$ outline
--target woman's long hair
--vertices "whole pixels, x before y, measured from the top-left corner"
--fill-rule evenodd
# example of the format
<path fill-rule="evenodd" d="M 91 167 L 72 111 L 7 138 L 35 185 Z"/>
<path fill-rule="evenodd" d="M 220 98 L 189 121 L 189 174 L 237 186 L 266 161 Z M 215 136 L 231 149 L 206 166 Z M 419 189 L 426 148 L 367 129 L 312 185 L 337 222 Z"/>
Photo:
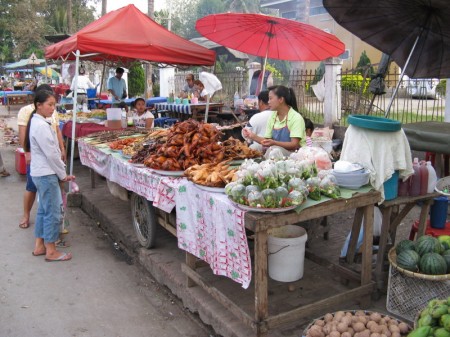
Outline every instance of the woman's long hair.
<path fill-rule="evenodd" d="M 276 85 L 268 88 L 268 91 L 272 91 L 274 92 L 276 96 L 284 98 L 287 105 L 294 109 L 294 110 L 298 112 L 298 109 L 296 96 L 294 90 L 285 86 L 280 85 Z"/>
<path fill-rule="evenodd" d="M 48 98 L 52 96 L 55 97 L 53 92 L 52 91 L 42 90 L 37 90 L 35 94 L 34 101 L 34 109 L 31 114 L 27 124 L 25 137 L 24 144 L 24 151 L 26 152 L 30 152 L 31 145 L 30 142 L 30 132 L 31 122 L 33 117 L 37 110 L 37 104 L 47 102 Z"/>

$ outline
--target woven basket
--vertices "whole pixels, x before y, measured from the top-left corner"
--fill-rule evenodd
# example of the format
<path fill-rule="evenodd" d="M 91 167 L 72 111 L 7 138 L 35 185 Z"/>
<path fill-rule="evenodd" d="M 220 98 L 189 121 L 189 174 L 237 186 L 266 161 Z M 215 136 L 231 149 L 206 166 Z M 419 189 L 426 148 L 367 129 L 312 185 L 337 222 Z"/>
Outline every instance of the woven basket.
<path fill-rule="evenodd" d="M 447 196 L 450 196 L 450 176 L 448 176 L 438 180 L 435 187 L 435 190 L 440 193 Z"/>
<path fill-rule="evenodd" d="M 306 336 L 308 331 L 314 324 L 317 320 L 323 320 L 325 316 L 325 315 L 322 316 L 317 318 L 312 321 L 303 331 L 302 336 L 304 337 Z M 358 311 L 365 311 L 363 312 L 367 315 L 372 315 L 370 314 L 375 313 L 374 311 L 360 310 L 340 310 L 346 312 L 350 312 L 353 314 L 354 314 Z M 387 317 L 389 317 L 398 321 L 399 323 L 403 322 L 403 321 L 395 317 L 390 316 L 383 313 L 378 313 L 380 314 L 382 318 Z M 405 322 L 408 326 L 410 332 L 412 329 L 410 324 L 408 324 L 408 322 Z M 332 313 L 330 313 L 334 316 L 336 312 Z"/>
<path fill-rule="evenodd" d="M 393 247 L 389 252 L 388 256 L 390 264 L 393 267 L 402 273 L 406 275 L 411 277 L 416 278 L 432 281 L 441 281 L 450 280 L 450 274 L 436 275 L 429 275 L 416 272 L 414 272 L 404 269 L 400 267 L 396 264 L 396 254 L 395 247 Z"/>
<path fill-rule="evenodd" d="M 411 322 L 414 322 L 418 313 L 425 307 L 426 307 L 429 301 L 435 298 L 446 298 L 450 292 L 450 281 L 446 280 L 442 281 L 431 281 L 421 278 L 407 276 L 406 274 L 401 272 L 391 264 L 389 271 L 389 278 L 388 283 L 386 307 L 388 311 Z"/>

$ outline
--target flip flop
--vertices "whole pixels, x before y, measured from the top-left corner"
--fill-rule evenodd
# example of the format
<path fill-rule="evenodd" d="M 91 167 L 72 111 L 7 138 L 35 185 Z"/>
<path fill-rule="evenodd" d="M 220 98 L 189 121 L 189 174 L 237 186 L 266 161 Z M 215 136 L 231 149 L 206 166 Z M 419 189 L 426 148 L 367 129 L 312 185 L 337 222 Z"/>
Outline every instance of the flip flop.
<path fill-rule="evenodd" d="M 0 177 L 5 177 L 10 176 L 10 173 L 5 170 L 0 172 Z"/>
<path fill-rule="evenodd" d="M 43 253 L 35 254 L 33 250 L 32 255 L 35 256 L 41 256 L 46 254 L 45 250 Z"/>
<path fill-rule="evenodd" d="M 28 222 L 21 222 L 19 225 L 20 228 L 25 229 L 29 228 L 30 227 L 30 223 Z"/>
<path fill-rule="evenodd" d="M 72 254 L 70 253 L 63 253 L 61 256 L 56 259 L 51 259 L 45 258 L 45 261 L 48 262 L 61 262 L 71 260 L 72 256 Z"/>
<path fill-rule="evenodd" d="M 55 244 L 57 248 L 66 248 L 70 247 L 70 245 L 67 241 L 60 239 L 56 241 Z"/>

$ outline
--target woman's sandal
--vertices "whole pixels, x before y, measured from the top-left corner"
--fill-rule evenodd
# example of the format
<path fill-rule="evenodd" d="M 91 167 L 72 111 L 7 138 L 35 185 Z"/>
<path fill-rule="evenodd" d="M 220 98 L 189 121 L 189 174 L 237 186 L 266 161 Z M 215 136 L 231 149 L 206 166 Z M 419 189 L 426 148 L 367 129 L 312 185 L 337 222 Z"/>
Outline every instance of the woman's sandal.
<path fill-rule="evenodd" d="M 0 177 L 6 177 L 10 176 L 10 173 L 5 170 L 4 170 L 0 172 Z"/>

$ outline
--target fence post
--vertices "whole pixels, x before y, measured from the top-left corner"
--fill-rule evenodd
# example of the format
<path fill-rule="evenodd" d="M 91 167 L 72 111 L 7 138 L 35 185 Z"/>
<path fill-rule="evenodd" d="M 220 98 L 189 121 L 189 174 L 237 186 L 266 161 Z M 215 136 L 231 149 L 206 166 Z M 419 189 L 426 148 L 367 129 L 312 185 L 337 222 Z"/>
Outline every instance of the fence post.
<path fill-rule="evenodd" d="M 342 64 L 342 60 L 339 58 L 329 58 L 324 61 L 325 65 L 325 87 L 324 110 L 324 126 L 332 127 L 333 125 L 338 124 L 338 117 L 340 116 L 341 108 L 341 90 L 340 81 L 338 81 L 338 76 L 341 72 Z"/>

